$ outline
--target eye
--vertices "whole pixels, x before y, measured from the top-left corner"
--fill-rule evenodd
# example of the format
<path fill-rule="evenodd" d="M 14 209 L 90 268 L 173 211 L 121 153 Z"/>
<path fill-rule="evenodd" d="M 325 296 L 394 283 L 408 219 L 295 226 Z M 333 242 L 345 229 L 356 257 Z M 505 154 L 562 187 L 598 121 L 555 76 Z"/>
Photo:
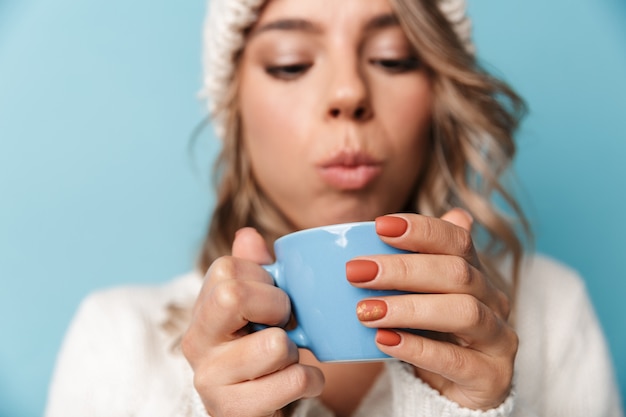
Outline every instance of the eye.
<path fill-rule="evenodd" d="M 397 59 L 370 59 L 370 63 L 374 64 L 375 66 L 379 67 L 388 72 L 394 74 L 407 72 L 417 70 L 421 65 L 420 60 L 415 56 L 405 58 Z"/>
<path fill-rule="evenodd" d="M 298 64 L 280 65 L 276 65 L 268 66 L 264 69 L 269 75 L 275 78 L 283 80 L 294 80 L 308 71 L 312 64 L 306 63 L 296 63 Z"/>

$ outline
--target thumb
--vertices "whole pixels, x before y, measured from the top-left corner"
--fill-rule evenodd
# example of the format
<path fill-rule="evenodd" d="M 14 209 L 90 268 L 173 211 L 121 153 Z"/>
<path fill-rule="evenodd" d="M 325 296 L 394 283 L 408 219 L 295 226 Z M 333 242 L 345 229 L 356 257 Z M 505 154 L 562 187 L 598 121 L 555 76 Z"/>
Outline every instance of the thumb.
<path fill-rule="evenodd" d="M 471 232 L 473 222 L 473 218 L 470 213 L 465 210 L 461 208 L 454 208 L 442 215 L 441 219 L 464 229 Z"/>
<path fill-rule="evenodd" d="M 249 260 L 259 264 L 271 264 L 273 261 L 272 257 L 262 236 L 253 227 L 245 227 L 236 232 L 232 247 L 232 256 Z"/>

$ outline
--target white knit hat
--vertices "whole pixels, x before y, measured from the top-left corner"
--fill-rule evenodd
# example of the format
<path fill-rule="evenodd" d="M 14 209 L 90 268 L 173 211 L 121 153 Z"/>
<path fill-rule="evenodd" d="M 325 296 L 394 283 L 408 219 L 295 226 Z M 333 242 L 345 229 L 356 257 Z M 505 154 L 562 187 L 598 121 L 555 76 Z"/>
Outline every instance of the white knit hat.
<path fill-rule="evenodd" d="M 256 22 L 259 11 L 267 0 L 210 0 L 209 8 L 204 27 L 204 68 L 203 87 L 200 94 L 202 98 L 207 99 L 210 113 L 213 118 L 213 126 L 218 137 L 223 138 L 224 126 L 227 115 L 216 112 L 217 107 L 225 98 L 228 87 L 234 72 L 234 57 L 245 45 L 244 31 Z M 471 38 L 471 22 L 466 14 L 466 0 L 438 0 L 440 9 L 450 22 L 457 35 L 468 52 L 473 53 L 474 48 Z"/>

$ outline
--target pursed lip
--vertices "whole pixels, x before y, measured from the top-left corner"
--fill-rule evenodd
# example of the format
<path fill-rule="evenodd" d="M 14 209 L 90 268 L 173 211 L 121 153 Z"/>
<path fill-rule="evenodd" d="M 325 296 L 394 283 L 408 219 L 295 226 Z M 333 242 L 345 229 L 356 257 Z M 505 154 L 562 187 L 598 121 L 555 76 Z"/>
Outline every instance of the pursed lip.
<path fill-rule="evenodd" d="M 356 190 L 364 188 L 376 179 L 382 172 L 382 162 L 375 158 L 364 152 L 356 152 L 342 151 L 317 165 L 321 177 L 323 181 L 332 187 L 341 190 Z"/>

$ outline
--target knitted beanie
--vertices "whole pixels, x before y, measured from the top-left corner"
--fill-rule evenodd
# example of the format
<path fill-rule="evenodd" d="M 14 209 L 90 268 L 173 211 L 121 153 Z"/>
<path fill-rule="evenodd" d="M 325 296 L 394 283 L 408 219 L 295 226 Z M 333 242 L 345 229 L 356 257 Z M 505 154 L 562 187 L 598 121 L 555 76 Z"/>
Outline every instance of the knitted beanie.
<path fill-rule="evenodd" d="M 259 11 L 267 0 L 209 0 L 209 6 L 204 28 L 204 65 L 203 86 L 199 96 L 208 101 L 208 107 L 213 120 L 213 126 L 218 137 L 223 139 L 224 127 L 227 116 L 223 103 L 235 69 L 235 56 L 245 45 L 244 31 L 255 23 L 258 17 Z M 438 0 L 439 8 L 447 18 L 467 51 L 473 53 L 474 49 L 471 38 L 471 23 L 466 14 L 466 0 Z"/>

